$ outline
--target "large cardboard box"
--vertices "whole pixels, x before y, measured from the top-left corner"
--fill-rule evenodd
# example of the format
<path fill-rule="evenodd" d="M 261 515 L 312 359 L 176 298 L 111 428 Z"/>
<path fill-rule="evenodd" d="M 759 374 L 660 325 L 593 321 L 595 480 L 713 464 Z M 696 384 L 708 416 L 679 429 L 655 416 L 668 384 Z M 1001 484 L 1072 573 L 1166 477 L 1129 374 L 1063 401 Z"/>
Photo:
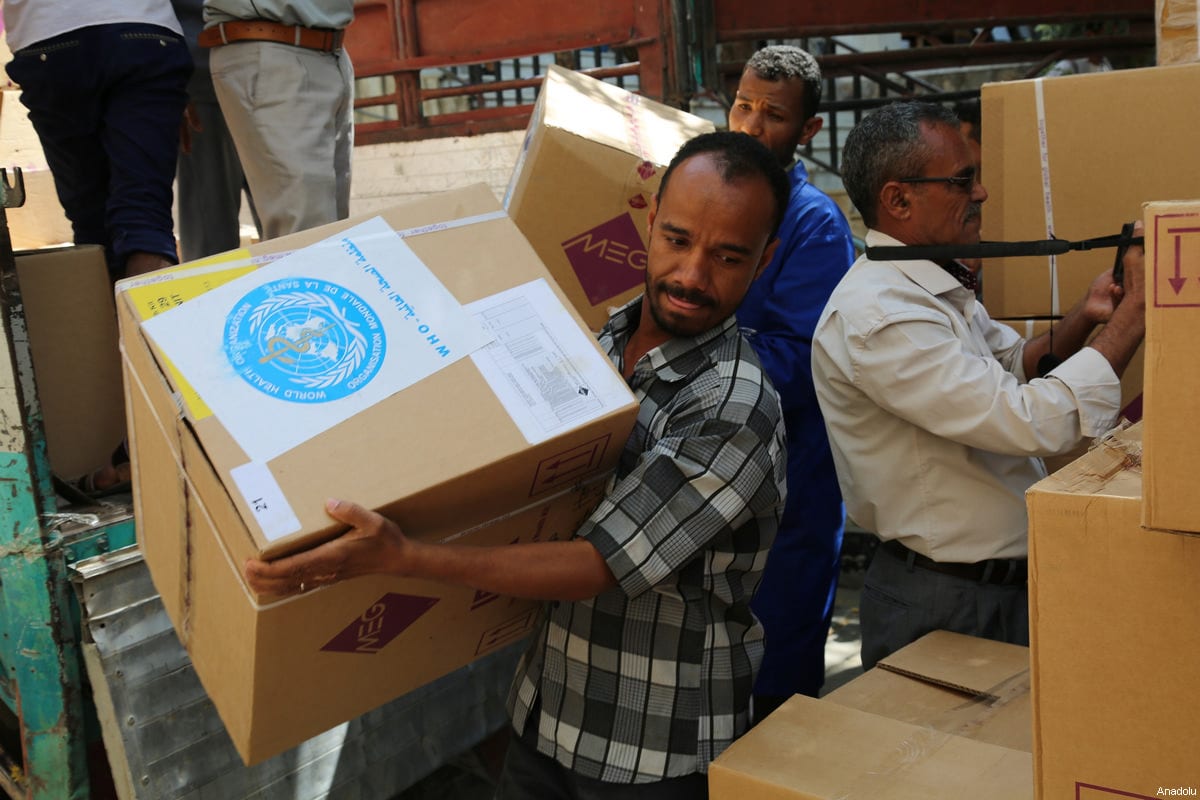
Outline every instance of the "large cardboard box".
<path fill-rule="evenodd" d="M 607 319 L 608 309 L 630 300 L 644 289 L 647 213 L 664 168 L 684 142 L 715 127 L 708 121 L 559 66 L 550 66 L 543 84 L 503 203 L 590 328 L 597 331 Z"/>
<path fill-rule="evenodd" d="M 1051 229 L 1058 238 L 1081 239 L 1118 233 L 1125 222 L 1140 218 L 1142 202 L 1196 195 L 1195 176 L 1200 173 L 1200 155 L 1194 145 L 1194 131 L 1200 128 L 1200 105 L 1192 101 L 1200 90 L 1200 64 L 986 84 L 982 89 L 983 165 L 990 199 L 983 206 L 983 238 L 1006 241 L 1045 239 Z M 1083 296 L 1094 277 L 1113 265 L 1113 248 L 1068 253 L 1057 258 L 999 258 L 988 263 L 984 291 L 985 304 L 993 317 L 1055 316 L 1064 313 Z"/>
<path fill-rule="evenodd" d="M 889 657 L 874 668 L 820 700 L 796 695 L 722 754 L 709 768 L 710 796 L 715 800 L 767 799 L 818 800 L 853 798 L 929 800 L 933 798 L 1029 798 L 1033 797 L 1028 649 L 937 630 Z"/>
<path fill-rule="evenodd" d="M 1031 641 L 1035 771 L 1039 798 L 1097 800 L 1194 795 L 1200 788 L 1200 768 L 1195 734 L 1200 711 L 1196 666 L 1200 661 L 1200 537 L 1142 528 L 1141 429 L 1136 426 L 1109 438 L 1078 461 L 1035 485 L 1029 492 Z"/>
<path fill-rule="evenodd" d="M 19 99 L 20 91 L 11 90 L 0 92 L 0 167 L 7 169 L 18 167 L 22 170 L 26 201 L 23 206 L 6 210 L 13 247 L 19 249 L 33 249 L 68 243 L 74 240 L 73 230 L 59 202 L 52 175 L 47 164 L 39 139 L 28 117 L 28 111 Z M 10 184 L 14 180 L 10 173 Z"/>
<path fill-rule="evenodd" d="M 1200 4 L 1195 0 L 1156 0 L 1155 7 L 1157 64 L 1161 66 L 1179 64 L 1192 63 L 1200 61 Z"/>
<path fill-rule="evenodd" d="M 280 554 L 334 536 L 339 530 L 322 511 L 325 497 L 343 497 L 379 509 L 419 540 L 498 544 L 568 538 L 598 501 L 636 417 L 636 402 L 577 316 L 571 311 L 526 241 L 483 185 L 390 209 L 381 215 L 390 228 L 400 230 L 418 263 L 390 264 L 376 259 L 357 219 L 256 245 L 246 254 L 120 283 L 118 296 L 140 545 L 168 613 L 243 760 L 255 763 L 524 636 L 535 623 L 539 605 L 426 581 L 363 577 L 286 598 L 256 596 L 243 582 L 241 566 L 249 556 Z M 336 247 L 379 286 L 376 294 L 340 295 L 337 314 L 322 310 L 321 288 L 310 297 L 290 290 L 261 295 L 247 316 L 240 301 L 187 329 L 215 353 L 242 321 L 258 318 L 269 353 L 234 347 L 219 357 L 262 365 L 286 357 L 330 346 L 320 337 L 341 316 L 397 316 L 435 329 L 442 347 L 454 338 L 417 292 L 419 272 L 427 269 L 456 303 L 485 305 L 477 314 L 497 341 L 340 420 L 270 459 L 255 463 L 236 437 L 241 409 L 201 389 L 203 376 L 173 351 L 162 326 L 243 288 L 269 286 L 297 260 L 316 253 L 334 278 Z M 268 412 L 264 427 L 284 429 L 294 410 L 276 393 L 261 400 Z M 520 423 L 523 403 L 536 410 L 549 433 L 536 441 Z M 390 339 L 381 371 L 395 354 L 406 364 L 420 355 Z M 196 280 L 208 291 L 159 317 L 153 314 L 196 292 Z M 258 266 L 270 254 L 294 250 L 296 255 Z M 290 525 L 279 527 L 281 507 L 293 516 Z M 504 360 L 499 378 L 485 369 Z M 232 273 L 245 276 L 216 286 Z M 309 328 L 309 313 L 322 322 Z"/>
<path fill-rule="evenodd" d="M 1200 200 L 1187 202 L 1151 203 L 1146 206 L 1147 333 L 1145 346 L 1149 354 L 1144 405 L 1146 456 L 1144 464 L 1145 484 L 1144 524 L 1153 528 L 1200 532 L 1200 494 L 1196 493 L 1194 475 L 1200 459 L 1200 431 L 1190 422 L 1200 416 L 1200 372 L 1197 368 L 1196 343 L 1200 337 Z"/>
<path fill-rule="evenodd" d="M 57 474 L 71 481 L 109 463 L 111 454 L 124 437 L 125 421 L 117 331 L 111 283 L 102 247 L 94 245 L 18 252 L 15 260 L 50 465 Z"/>

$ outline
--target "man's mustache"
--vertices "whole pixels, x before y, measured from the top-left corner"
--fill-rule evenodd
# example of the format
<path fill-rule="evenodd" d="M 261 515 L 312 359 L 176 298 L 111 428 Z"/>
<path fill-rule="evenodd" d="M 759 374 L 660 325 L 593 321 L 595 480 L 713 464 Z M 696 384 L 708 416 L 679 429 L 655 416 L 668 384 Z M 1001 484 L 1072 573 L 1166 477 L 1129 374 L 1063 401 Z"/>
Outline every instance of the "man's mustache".
<path fill-rule="evenodd" d="M 701 306 L 712 307 L 716 305 L 715 299 L 699 290 L 690 290 L 676 284 L 668 284 L 664 282 L 660 282 L 656 288 L 672 297 L 683 301 L 689 303 Z"/>

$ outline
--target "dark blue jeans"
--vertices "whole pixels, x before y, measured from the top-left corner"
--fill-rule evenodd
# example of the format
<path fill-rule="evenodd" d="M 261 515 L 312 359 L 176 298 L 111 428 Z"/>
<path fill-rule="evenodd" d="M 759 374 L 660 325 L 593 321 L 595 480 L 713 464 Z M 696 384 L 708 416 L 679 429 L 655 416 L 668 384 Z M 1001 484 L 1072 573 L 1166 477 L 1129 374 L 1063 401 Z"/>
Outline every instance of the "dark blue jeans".
<path fill-rule="evenodd" d="M 193 64 L 184 39 L 158 26 L 122 23 L 86 27 L 36 43 L 17 52 L 6 70 L 22 90 L 21 100 L 40 139 L 62 205 L 73 226 L 76 244 L 102 244 L 108 253 L 110 272 L 123 276 L 126 257 L 135 252 L 154 253 L 177 262 L 172 213 L 172 190 L 179 144 L 179 127 L 187 100 L 186 88 Z"/>

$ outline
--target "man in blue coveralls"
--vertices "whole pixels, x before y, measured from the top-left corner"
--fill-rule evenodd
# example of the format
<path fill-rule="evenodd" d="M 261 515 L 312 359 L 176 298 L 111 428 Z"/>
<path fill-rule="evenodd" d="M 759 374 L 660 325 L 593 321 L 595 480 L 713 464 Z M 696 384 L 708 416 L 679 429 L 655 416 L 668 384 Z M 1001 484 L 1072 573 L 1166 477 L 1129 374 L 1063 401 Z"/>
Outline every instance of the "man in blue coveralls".
<path fill-rule="evenodd" d="M 789 173 L 791 192 L 773 260 L 750 288 L 736 316 L 781 396 L 788 441 L 788 495 L 783 518 L 752 608 L 766 629 L 766 653 L 755 687 L 755 719 L 761 719 L 794 693 L 817 696 L 824 679 L 824 653 L 838 577 L 844 513 L 828 439 L 812 383 L 810 356 L 814 327 L 832 291 L 853 262 L 855 254 L 848 222 L 835 202 L 810 183 L 803 163 L 796 156 L 796 147 L 807 144 L 821 129 L 824 119 L 815 115 L 822 92 L 820 67 L 809 53 L 792 46 L 770 46 L 756 52 L 745 66 L 729 116 L 729 129 L 751 135 L 769 148 Z"/>

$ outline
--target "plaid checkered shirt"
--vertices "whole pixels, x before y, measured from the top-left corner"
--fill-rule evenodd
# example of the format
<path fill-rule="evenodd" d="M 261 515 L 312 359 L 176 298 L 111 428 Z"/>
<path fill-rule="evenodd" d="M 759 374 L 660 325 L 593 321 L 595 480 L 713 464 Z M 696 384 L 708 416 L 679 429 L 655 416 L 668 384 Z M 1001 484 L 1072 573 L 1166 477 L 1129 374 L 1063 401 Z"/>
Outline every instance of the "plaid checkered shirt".
<path fill-rule="evenodd" d="M 583 602 L 550 602 L 519 668 L 508 700 L 515 730 L 536 724 L 537 749 L 582 776 L 617 783 L 643 783 L 705 771 L 709 763 L 749 727 L 749 700 L 763 648 L 763 629 L 750 609 L 783 508 L 786 454 L 780 400 L 733 318 L 697 337 L 672 339 L 640 358 L 629 383 L 641 404 L 636 426 L 626 444 L 610 492 L 575 535 L 590 541 L 605 558 L 619 585 Z M 600 335 L 600 343 L 617 366 L 640 314 L 640 298 L 614 313 Z M 540 716 L 530 717 L 535 700 L 540 702 Z"/>

